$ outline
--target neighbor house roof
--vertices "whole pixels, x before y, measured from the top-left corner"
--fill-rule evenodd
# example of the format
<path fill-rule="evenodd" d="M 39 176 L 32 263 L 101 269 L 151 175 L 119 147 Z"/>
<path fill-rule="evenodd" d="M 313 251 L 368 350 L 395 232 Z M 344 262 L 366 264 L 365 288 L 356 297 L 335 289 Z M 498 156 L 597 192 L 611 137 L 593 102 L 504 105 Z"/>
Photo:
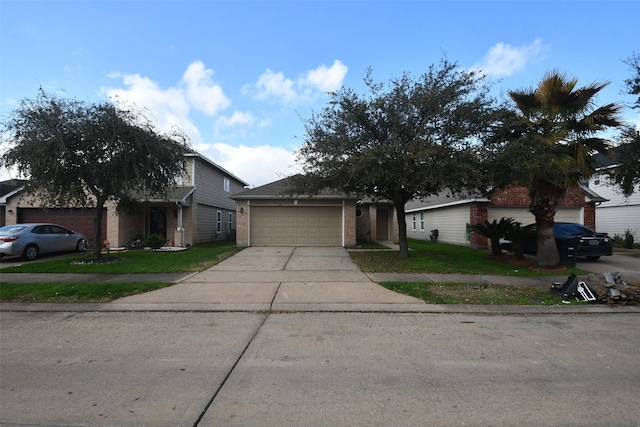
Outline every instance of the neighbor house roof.
<path fill-rule="evenodd" d="M 441 194 L 435 195 L 423 200 L 415 200 L 408 202 L 405 206 L 405 212 L 410 213 L 420 211 L 453 206 L 478 202 L 491 202 L 490 196 L 485 195 L 460 194 L 456 195 L 446 192 Z M 585 186 L 581 185 L 578 187 L 591 202 L 603 202 L 609 200 L 600 196 L 592 190 Z"/>
<path fill-rule="evenodd" d="M 405 212 L 410 213 L 418 211 L 452 206 L 478 202 L 488 202 L 491 200 L 485 196 L 471 194 L 467 193 L 463 194 L 453 194 L 449 192 L 445 192 L 440 194 L 431 196 L 430 198 L 412 200 L 405 205 Z"/>
<path fill-rule="evenodd" d="M 287 177 L 255 188 L 250 189 L 231 195 L 230 198 L 236 200 L 259 199 L 288 198 L 292 198 L 296 197 L 301 198 L 306 197 L 310 198 L 329 199 L 334 199 L 338 198 L 347 199 L 358 199 L 357 195 L 351 196 L 336 191 L 328 190 L 321 191 L 317 194 L 310 195 L 302 194 L 296 194 L 292 189 L 291 184 L 293 177 Z"/>
<path fill-rule="evenodd" d="M 27 180 L 10 179 L 0 182 L 0 205 L 6 204 L 8 198 L 21 191 L 28 182 Z"/>

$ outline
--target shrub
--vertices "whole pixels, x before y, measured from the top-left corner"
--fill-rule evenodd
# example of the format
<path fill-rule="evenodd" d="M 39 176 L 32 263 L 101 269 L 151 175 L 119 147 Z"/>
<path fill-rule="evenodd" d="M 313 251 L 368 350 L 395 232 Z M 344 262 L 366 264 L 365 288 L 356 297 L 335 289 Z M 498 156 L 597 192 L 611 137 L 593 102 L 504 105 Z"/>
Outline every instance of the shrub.
<path fill-rule="evenodd" d="M 475 224 L 471 226 L 471 230 L 489 239 L 491 243 L 492 255 L 497 256 L 501 255 L 500 239 L 505 237 L 507 230 L 511 228 L 514 221 L 514 218 L 501 218 L 499 222 L 495 219 L 491 222 L 485 221 L 482 223 Z"/>
<path fill-rule="evenodd" d="M 635 233 L 635 231 L 628 229 L 626 229 L 624 235 L 624 247 L 628 249 L 633 249 L 634 245 Z"/>
<path fill-rule="evenodd" d="M 145 245 L 152 248 L 152 249 L 156 249 L 161 247 L 165 245 L 165 240 L 164 236 L 159 233 L 154 233 L 147 237 L 145 241 Z"/>

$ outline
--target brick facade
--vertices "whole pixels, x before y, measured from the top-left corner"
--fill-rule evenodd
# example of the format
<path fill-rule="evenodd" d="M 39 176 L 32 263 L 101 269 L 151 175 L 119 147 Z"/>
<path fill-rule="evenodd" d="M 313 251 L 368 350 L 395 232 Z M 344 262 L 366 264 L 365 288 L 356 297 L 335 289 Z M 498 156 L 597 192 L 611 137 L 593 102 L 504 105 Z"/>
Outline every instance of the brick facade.
<path fill-rule="evenodd" d="M 471 205 L 470 214 L 470 224 L 482 223 L 488 219 L 487 212 L 487 207 L 529 207 L 531 202 L 527 188 L 521 187 L 510 186 L 504 189 L 496 189 L 490 194 L 491 203 L 485 203 L 476 202 Z M 594 202 L 586 202 L 584 193 L 578 187 L 572 187 L 567 190 L 565 196 L 560 200 L 559 207 L 579 207 L 583 208 L 583 221 L 584 225 L 595 230 L 596 207 Z M 487 239 L 472 232 L 470 244 L 487 245 Z"/>

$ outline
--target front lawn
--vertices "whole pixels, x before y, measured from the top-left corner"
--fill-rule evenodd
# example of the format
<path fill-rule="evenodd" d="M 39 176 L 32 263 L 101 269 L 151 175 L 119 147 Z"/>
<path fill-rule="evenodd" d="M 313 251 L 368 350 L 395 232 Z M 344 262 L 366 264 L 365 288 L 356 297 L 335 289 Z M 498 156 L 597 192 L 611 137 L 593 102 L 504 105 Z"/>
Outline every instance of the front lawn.
<path fill-rule="evenodd" d="M 548 288 L 480 283 L 455 283 L 407 282 L 383 282 L 379 284 L 395 292 L 409 295 L 423 300 L 428 304 L 461 304 L 484 305 L 558 305 L 562 303 L 562 298 L 550 292 Z"/>
<path fill-rule="evenodd" d="M 568 275 L 574 272 L 579 275 L 588 273 L 579 269 L 570 269 L 560 272 L 543 272 L 532 270 L 526 265 L 517 265 L 510 262 L 513 258 L 513 254 L 505 253 L 504 259 L 497 260 L 490 258 L 490 251 L 470 248 L 465 246 L 420 240 L 413 240 L 409 239 L 410 258 L 406 259 L 400 258 L 398 251 L 376 251 L 350 252 L 351 257 L 362 271 L 374 273 L 445 273 L 522 276 Z"/>
<path fill-rule="evenodd" d="M 19 266 L 8 267 L 1 270 L 2 274 L 9 273 L 90 273 L 113 274 L 146 273 L 195 272 L 204 270 L 240 251 L 233 241 L 217 241 L 198 245 L 183 251 L 169 252 L 157 252 L 142 250 L 131 250 L 119 253 L 111 253 L 110 258 L 115 262 L 103 263 L 87 263 L 79 262 L 90 258 L 91 253 L 76 254 L 61 258 L 36 262 L 22 262 Z"/>
<path fill-rule="evenodd" d="M 174 283 L 117 283 L 107 282 L 105 283 L 53 283 L 49 284 L 35 283 L 3 283 L 0 287 L 0 301 L 5 302 L 36 303 L 106 303 L 125 296 L 143 293 L 170 286 Z"/>

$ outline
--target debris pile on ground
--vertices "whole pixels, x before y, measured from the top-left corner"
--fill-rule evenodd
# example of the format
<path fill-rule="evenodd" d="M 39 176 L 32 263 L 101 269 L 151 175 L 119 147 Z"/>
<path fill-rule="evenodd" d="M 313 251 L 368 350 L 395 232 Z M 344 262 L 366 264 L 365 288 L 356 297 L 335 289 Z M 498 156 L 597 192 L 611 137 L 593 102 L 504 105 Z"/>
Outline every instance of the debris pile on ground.
<path fill-rule="evenodd" d="M 624 282 L 618 272 L 613 273 L 591 274 L 586 278 L 586 282 L 596 297 L 597 301 L 613 305 L 620 305 L 640 303 L 640 286 L 637 284 L 629 284 Z"/>
<path fill-rule="evenodd" d="M 619 273 L 614 273 L 590 274 L 584 279 L 580 279 L 574 274 L 570 275 L 565 283 L 554 283 L 551 288 L 551 292 L 561 296 L 566 299 L 573 297 L 580 301 L 596 302 L 605 303 L 612 305 L 623 305 L 640 303 L 640 284 L 628 284 L 623 281 Z"/>

